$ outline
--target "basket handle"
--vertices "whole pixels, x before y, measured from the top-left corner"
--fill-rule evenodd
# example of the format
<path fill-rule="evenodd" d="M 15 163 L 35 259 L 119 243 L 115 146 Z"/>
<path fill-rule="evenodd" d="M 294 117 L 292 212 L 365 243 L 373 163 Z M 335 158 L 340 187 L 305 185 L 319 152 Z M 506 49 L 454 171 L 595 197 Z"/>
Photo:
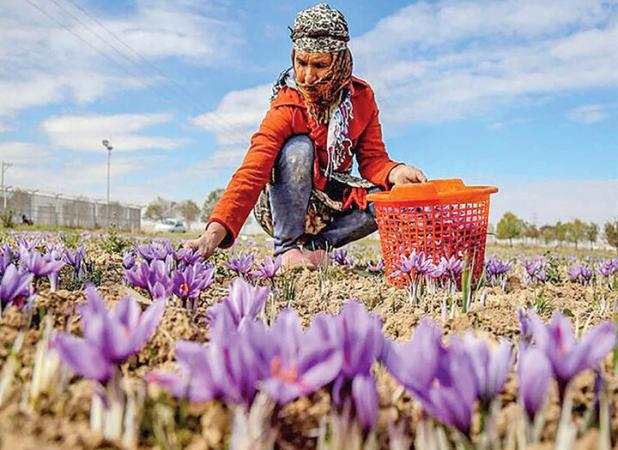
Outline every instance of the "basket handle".
<path fill-rule="evenodd" d="M 461 179 L 455 178 L 457 179 L 438 179 L 429 181 L 425 183 L 420 183 L 400 185 L 394 186 L 390 194 L 389 200 L 429 200 L 438 199 L 440 193 L 441 194 L 456 191 L 462 191 L 465 187 L 464 183 Z"/>

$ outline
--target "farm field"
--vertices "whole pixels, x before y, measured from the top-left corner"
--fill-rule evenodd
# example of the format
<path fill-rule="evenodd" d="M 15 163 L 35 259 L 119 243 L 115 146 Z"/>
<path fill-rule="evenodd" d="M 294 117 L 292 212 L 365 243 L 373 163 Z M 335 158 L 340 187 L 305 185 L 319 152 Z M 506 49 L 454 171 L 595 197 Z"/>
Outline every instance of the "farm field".
<path fill-rule="evenodd" d="M 268 243 L 248 239 L 207 261 L 179 247 L 180 240 L 107 234 L 20 231 L 0 236 L 0 300 L 0 449 L 93 449 L 97 448 L 190 449 L 486 449 L 615 448 L 618 442 L 618 351 L 616 347 L 616 324 L 618 320 L 618 261 L 609 253 L 582 250 L 579 255 L 505 247 L 489 247 L 482 277 L 472 283 L 464 260 L 431 261 L 416 253 L 403 258 L 397 268 L 411 283 L 402 289 L 387 283 L 378 244 L 366 241 L 329 253 L 329 265 L 315 271 L 304 269 L 282 272 L 271 258 Z"/>

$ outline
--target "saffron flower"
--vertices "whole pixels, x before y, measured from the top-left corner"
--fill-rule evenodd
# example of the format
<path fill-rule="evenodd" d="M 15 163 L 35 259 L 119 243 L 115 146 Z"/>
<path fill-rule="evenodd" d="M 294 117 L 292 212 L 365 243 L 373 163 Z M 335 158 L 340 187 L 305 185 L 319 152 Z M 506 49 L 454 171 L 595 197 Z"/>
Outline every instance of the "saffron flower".
<path fill-rule="evenodd" d="M 441 359 L 439 369 L 435 376 L 439 383 L 434 383 L 424 395 L 416 395 L 426 412 L 444 424 L 455 428 L 469 438 L 472 417 L 478 396 L 477 383 L 474 367 L 468 353 L 459 339 L 454 338 Z"/>
<path fill-rule="evenodd" d="M 446 351 L 441 343 L 442 330 L 427 319 L 423 319 L 416 327 L 411 339 L 402 343 L 386 340 L 380 358 L 387 369 L 403 386 L 417 396 L 424 396 L 431 385 L 437 373 L 440 361 Z"/>
<path fill-rule="evenodd" d="M 61 270 L 65 263 L 60 260 L 54 260 L 49 256 L 45 257 L 41 255 L 41 253 L 36 250 L 27 251 L 23 247 L 20 253 L 20 263 L 23 268 L 37 277 L 49 276 L 51 274 L 57 273 Z"/>
<path fill-rule="evenodd" d="M 375 263 L 372 261 L 367 262 L 367 270 L 372 273 L 379 273 L 384 271 L 385 265 L 384 259 L 379 259 L 377 263 Z"/>
<path fill-rule="evenodd" d="M 511 270 L 511 264 L 507 261 L 502 261 L 499 257 L 494 256 L 485 262 L 485 272 L 487 281 L 493 286 L 500 285 L 503 291 L 505 290 L 508 272 Z"/>
<path fill-rule="evenodd" d="M 169 268 L 165 262 L 158 259 L 153 259 L 150 263 L 143 261 L 138 267 L 131 270 L 125 270 L 125 278 L 130 285 L 147 290 L 153 299 L 166 298 L 170 296 L 172 292 L 173 284 L 168 272 Z"/>
<path fill-rule="evenodd" d="M 282 264 L 282 259 L 281 255 L 274 259 L 270 257 L 266 257 L 263 262 L 263 263 L 257 266 L 257 271 L 253 273 L 256 276 L 258 276 L 266 280 L 272 280 L 276 276 L 280 269 Z"/>
<path fill-rule="evenodd" d="M 535 281 L 544 283 L 548 280 L 547 273 L 547 262 L 542 256 L 537 256 L 531 260 L 524 260 L 524 266 L 527 273 L 526 281 L 525 279 L 526 284 L 530 284 Z"/>
<path fill-rule="evenodd" d="M 155 330 L 163 315 L 165 306 L 165 300 L 157 300 L 143 312 L 136 301 L 128 297 L 121 299 L 114 309 L 109 311 L 103 299 L 96 291 L 93 285 L 88 285 L 85 290 L 87 303 L 80 307 L 81 320 L 83 337 L 79 338 L 70 334 L 61 333 L 56 336 L 55 343 L 61 358 L 72 371 L 85 378 L 92 379 L 105 383 L 110 380 L 116 366 L 141 349 Z"/>
<path fill-rule="evenodd" d="M 254 286 L 239 277 L 235 279 L 229 287 L 228 296 L 219 303 L 208 308 L 206 315 L 209 323 L 213 324 L 220 320 L 224 316 L 228 317 L 235 330 L 245 322 L 257 319 L 258 315 L 262 313 L 267 298 L 270 292 L 270 288 Z"/>
<path fill-rule="evenodd" d="M 31 293 L 31 288 L 33 277 L 33 275 L 29 273 L 20 272 L 14 264 L 9 264 L 6 268 L 0 280 L 0 304 L 2 309 L 9 305 L 14 305 L 20 308 L 24 305 Z"/>
<path fill-rule="evenodd" d="M 549 324 L 545 325 L 539 317 L 532 310 L 528 314 L 533 340 L 537 347 L 544 352 L 551 365 L 554 376 L 558 383 L 561 401 L 563 398 L 570 381 L 583 371 L 595 368 L 613 349 L 616 343 L 616 326 L 610 322 L 604 322 L 588 331 L 578 342 L 575 338 L 570 319 L 557 312 L 553 315 Z"/>
<path fill-rule="evenodd" d="M 384 340 L 381 329 L 382 325 L 380 318 L 373 314 L 368 313 L 363 304 L 357 301 L 348 301 L 344 305 L 339 315 L 334 318 L 335 342 L 343 356 L 343 362 L 341 370 L 334 383 L 332 391 L 334 403 L 341 411 L 350 400 L 353 405 L 355 414 L 362 426 L 367 429 L 373 427 L 377 418 L 378 410 L 378 396 L 375 380 L 371 372 L 372 365 L 382 353 Z"/>
<path fill-rule="evenodd" d="M 230 317 L 225 316 L 214 324 L 209 343 L 205 346 L 192 342 L 178 341 L 176 345 L 176 359 L 180 369 L 179 373 L 166 373 L 156 372 L 148 375 L 147 380 L 162 385 L 178 398 L 199 402 L 215 399 L 221 399 L 231 405 L 243 405 L 248 408 L 254 400 L 259 382 L 270 373 L 270 362 L 260 351 L 256 351 L 256 347 L 264 347 L 268 342 L 266 335 L 267 331 L 263 322 L 252 322 L 236 332 L 228 322 Z"/>
<path fill-rule="evenodd" d="M 500 393 L 506 381 L 511 365 L 512 346 L 506 340 L 502 340 L 494 350 L 490 351 L 489 347 L 486 341 L 476 338 L 470 333 L 466 333 L 463 338 L 464 350 L 468 355 L 472 365 L 476 381 L 478 395 L 482 405 L 485 407 L 489 407 L 490 402 Z"/>
<path fill-rule="evenodd" d="M 159 260 L 164 261 L 169 256 L 174 256 L 174 251 L 169 242 L 152 242 L 152 243 L 145 245 L 135 247 L 136 252 L 144 261 L 151 262 L 155 260 Z"/>
<path fill-rule="evenodd" d="M 0 249 L 0 274 L 4 273 L 6 269 L 10 264 L 14 262 L 17 256 L 11 247 L 6 242 Z"/>
<path fill-rule="evenodd" d="M 191 266 L 197 263 L 203 259 L 198 251 L 194 251 L 193 249 L 181 248 L 174 252 L 174 258 L 180 268 Z"/>
<path fill-rule="evenodd" d="M 353 267 L 355 263 L 354 258 L 348 254 L 347 250 L 341 248 L 334 250 L 331 256 L 332 261 L 341 266 L 348 267 Z"/>
<path fill-rule="evenodd" d="M 206 269 L 198 264 L 188 266 L 183 270 L 175 270 L 172 275 L 172 284 L 173 282 L 172 292 L 186 304 L 188 300 L 194 301 L 199 295 L 203 291 L 210 287 L 214 282 L 214 269 Z"/>
<path fill-rule="evenodd" d="M 254 265 L 255 259 L 255 255 L 252 253 L 245 253 L 238 256 L 233 256 L 229 263 L 225 263 L 224 266 L 227 269 L 235 273 L 239 276 L 247 276 L 251 274 Z"/>
<path fill-rule="evenodd" d="M 122 262 L 122 266 L 125 271 L 130 270 L 134 268 L 136 263 L 136 259 L 135 254 L 131 251 L 125 251 L 123 255 Z"/>
<path fill-rule="evenodd" d="M 146 379 L 150 383 L 155 383 L 160 385 L 166 389 L 178 399 L 186 399 L 196 402 L 203 402 L 211 400 L 217 397 L 219 391 L 216 387 L 211 372 L 211 363 L 209 356 L 208 348 L 198 343 L 187 341 L 177 341 L 175 353 L 176 362 L 179 367 L 179 373 L 153 372 L 148 375 Z"/>
<path fill-rule="evenodd" d="M 65 259 L 66 263 L 72 267 L 74 272 L 74 279 L 80 279 L 83 277 L 85 269 L 83 265 L 86 256 L 84 247 L 81 245 L 73 252 L 69 249 L 65 249 Z"/>
<path fill-rule="evenodd" d="M 537 348 L 520 345 L 517 369 L 519 386 L 519 397 L 524 410 L 529 420 L 533 421 L 536 415 L 540 410 L 545 400 L 550 382 L 552 378 L 552 370 L 551 365 L 544 352 Z"/>
<path fill-rule="evenodd" d="M 312 326 L 306 331 L 302 329 L 300 319 L 295 311 L 287 309 L 279 313 L 271 328 L 265 333 L 261 339 L 252 339 L 254 352 L 261 356 L 261 360 L 267 362 L 270 369 L 269 374 L 260 382 L 260 389 L 266 393 L 269 397 L 280 405 L 284 405 L 300 397 L 314 392 L 333 381 L 342 369 L 343 357 L 342 353 L 332 341 L 325 341 L 323 331 L 318 327 Z"/>

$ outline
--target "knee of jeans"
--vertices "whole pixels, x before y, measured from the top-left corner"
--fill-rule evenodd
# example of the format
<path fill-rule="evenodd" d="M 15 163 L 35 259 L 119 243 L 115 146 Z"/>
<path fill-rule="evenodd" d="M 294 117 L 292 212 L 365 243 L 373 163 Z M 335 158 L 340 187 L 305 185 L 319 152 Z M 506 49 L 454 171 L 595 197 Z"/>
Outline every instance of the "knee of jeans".
<path fill-rule="evenodd" d="M 278 164 L 284 166 L 294 174 L 295 178 L 300 179 L 311 176 L 313 168 L 314 152 L 313 147 L 313 143 L 309 137 L 305 135 L 297 135 L 288 139 L 282 148 Z"/>

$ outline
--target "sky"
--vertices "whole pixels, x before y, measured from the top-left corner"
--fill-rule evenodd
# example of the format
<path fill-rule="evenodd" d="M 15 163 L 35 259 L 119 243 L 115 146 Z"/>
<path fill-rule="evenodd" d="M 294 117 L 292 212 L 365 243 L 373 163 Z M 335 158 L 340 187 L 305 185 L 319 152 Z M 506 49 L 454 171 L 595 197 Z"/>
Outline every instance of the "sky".
<path fill-rule="evenodd" d="M 271 83 L 290 63 L 289 29 L 297 12 L 315 3 L 306 1 L 162 0 L 1 0 L 0 5 L 0 160 L 13 164 L 6 172 L 6 185 L 104 199 L 106 194 L 107 154 L 100 140 L 111 140 L 111 199 L 143 206 L 158 195 L 176 201 L 192 199 L 200 205 L 212 189 L 225 186 L 247 152 L 250 138 L 268 109 Z M 508 210 L 538 225 L 578 217 L 587 221 L 604 222 L 618 217 L 618 0 L 563 0 L 384 2 L 354 0 L 329 2 L 345 14 L 349 25 L 355 74 L 369 82 L 375 90 L 387 149 L 392 158 L 421 168 L 429 178 L 462 178 L 466 183 L 497 185 L 501 191 L 492 198 L 492 222 Z"/>

